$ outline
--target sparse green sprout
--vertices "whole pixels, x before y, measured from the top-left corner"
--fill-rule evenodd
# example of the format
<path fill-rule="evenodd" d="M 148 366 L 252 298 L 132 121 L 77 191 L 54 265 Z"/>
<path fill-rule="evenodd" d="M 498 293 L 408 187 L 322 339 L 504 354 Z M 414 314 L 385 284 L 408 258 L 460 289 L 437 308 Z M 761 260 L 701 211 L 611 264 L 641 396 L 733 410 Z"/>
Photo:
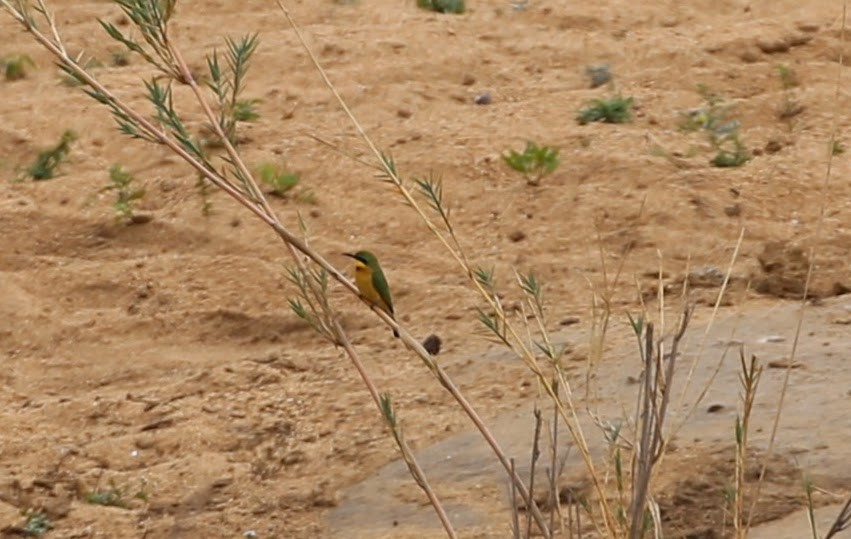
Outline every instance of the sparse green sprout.
<path fill-rule="evenodd" d="M 140 224 L 150 221 L 150 216 L 136 214 L 135 209 L 136 202 L 144 197 L 145 193 L 145 189 L 141 187 L 137 187 L 135 177 L 127 171 L 119 164 L 115 164 L 110 168 L 109 175 L 109 184 L 102 189 L 115 191 L 116 199 L 112 206 L 115 210 L 117 219 L 127 224 Z"/>
<path fill-rule="evenodd" d="M 433 11 L 439 13 L 449 13 L 460 14 L 465 12 L 465 4 L 464 0 L 417 0 L 417 6 L 422 9 Z"/>
<path fill-rule="evenodd" d="M 209 75 L 208 86 L 215 95 L 220 106 L 218 122 L 222 130 L 230 142 L 236 146 L 236 122 L 256 119 L 259 115 L 255 112 L 254 107 L 260 101 L 256 99 L 240 99 L 251 58 L 259 43 L 257 34 L 244 36 L 238 40 L 226 38 L 227 52 L 220 57 L 217 51 L 207 58 L 207 64 Z"/>
<path fill-rule="evenodd" d="M 28 75 L 29 69 L 37 67 L 32 58 L 24 54 L 16 54 L 4 58 L 0 63 L 3 67 L 4 72 L 4 76 L 7 81 L 12 81 L 24 79 Z"/>
<path fill-rule="evenodd" d="M 560 163 L 559 154 L 559 150 L 546 145 L 539 145 L 533 141 L 528 141 L 524 150 L 522 153 L 514 150 L 510 150 L 503 152 L 502 157 L 506 164 L 514 170 L 522 173 L 525 177 L 528 185 L 536 186 L 539 185 L 542 178 L 556 170 Z"/>
<path fill-rule="evenodd" d="M 842 154 L 845 152 L 846 148 L 845 144 L 838 140 L 833 140 L 831 144 L 831 153 L 834 157 Z"/>
<path fill-rule="evenodd" d="M 113 67 L 124 67 L 130 65 L 130 55 L 129 51 L 125 50 L 116 50 L 111 53 L 111 58 L 110 62 Z"/>
<path fill-rule="evenodd" d="M 609 64 L 598 64 L 596 65 L 587 66 L 585 70 L 586 74 L 589 79 L 590 88 L 596 88 L 611 82 L 613 77 Z"/>
<path fill-rule="evenodd" d="M 58 173 L 58 168 L 61 163 L 66 160 L 70 150 L 70 145 L 76 138 L 75 132 L 71 130 L 66 130 L 63 134 L 60 140 L 54 147 L 44 150 L 38 154 L 34 163 L 26 169 L 25 175 L 35 180 L 45 180 L 54 178 Z"/>
<path fill-rule="evenodd" d="M 787 90 L 799 86 L 800 82 L 797 73 L 793 68 L 786 64 L 777 64 L 777 69 L 781 84 L 784 90 Z"/>
<path fill-rule="evenodd" d="M 203 216 L 208 217 L 213 214 L 213 206 L 211 196 L 213 191 L 212 188 L 212 184 L 204 176 L 199 174 L 196 179 L 195 188 L 201 200 L 201 212 Z"/>
<path fill-rule="evenodd" d="M 147 503 L 148 499 L 148 495 L 145 489 L 145 483 L 143 481 L 138 491 L 130 496 L 131 491 L 127 485 L 120 487 L 116 484 L 114 480 L 110 480 L 109 488 L 97 488 L 86 494 L 85 501 L 90 504 L 114 507 L 125 508 L 129 507 L 130 498 L 141 500 Z"/>
<path fill-rule="evenodd" d="M 617 124 L 630 122 L 632 118 L 632 109 L 634 102 L 632 97 L 625 98 L 619 95 L 604 99 L 596 99 L 592 100 L 583 108 L 578 113 L 576 119 L 582 126 L 593 122 L 597 122 Z"/>
<path fill-rule="evenodd" d="M 255 120 L 261 116 L 256 112 L 255 105 L 261 103 L 261 99 L 245 99 L 243 100 L 238 100 L 234 106 L 233 116 L 236 121 L 243 121 L 247 122 Z"/>
<path fill-rule="evenodd" d="M 712 148 L 717 154 L 709 161 L 713 165 L 719 167 L 733 167 L 740 166 L 750 160 L 751 156 L 742 140 L 739 132 L 740 122 L 736 119 L 729 119 L 733 106 L 726 104 L 722 96 L 713 92 L 704 85 L 698 85 L 698 91 L 705 101 L 705 106 L 683 112 L 680 128 L 686 131 L 703 131 L 706 135 Z"/>
<path fill-rule="evenodd" d="M 780 120 L 786 121 L 790 130 L 792 126 L 791 119 L 804 111 L 804 106 L 798 102 L 793 90 L 801 84 L 795 70 L 786 64 L 778 64 L 777 67 L 778 74 L 783 92 L 783 102 L 777 113 Z"/>
<path fill-rule="evenodd" d="M 298 194 L 296 198 L 297 201 L 305 204 L 314 205 L 318 203 L 318 199 L 315 193 L 311 190 L 307 190 Z"/>
<path fill-rule="evenodd" d="M 258 170 L 261 181 L 267 185 L 272 189 L 271 193 L 282 198 L 287 196 L 288 192 L 294 188 L 300 182 L 300 176 L 296 173 L 290 172 L 283 169 L 279 166 L 271 163 L 263 163 Z"/>
<path fill-rule="evenodd" d="M 85 498 L 86 502 L 90 504 L 115 507 L 125 507 L 126 505 L 121 494 L 116 490 L 111 488 L 109 489 L 97 489 L 88 493 Z"/>
<path fill-rule="evenodd" d="M 734 137 L 729 137 L 724 141 L 727 146 L 732 145 L 732 149 L 719 147 L 718 152 L 711 161 L 714 166 L 721 167 L 736 167 L 744 164 L 751 159 L 751 156 L 739 138 L 737 132 Z"/>
<path fill-rule="evenodd" d="M 42 511 L 35 511 L 27 514 L 24 526 L 21 530 L 23 534 L 33 537 L 40 537 L 49 531 L 54 527 L 52 522 L 46 513 Z"/>

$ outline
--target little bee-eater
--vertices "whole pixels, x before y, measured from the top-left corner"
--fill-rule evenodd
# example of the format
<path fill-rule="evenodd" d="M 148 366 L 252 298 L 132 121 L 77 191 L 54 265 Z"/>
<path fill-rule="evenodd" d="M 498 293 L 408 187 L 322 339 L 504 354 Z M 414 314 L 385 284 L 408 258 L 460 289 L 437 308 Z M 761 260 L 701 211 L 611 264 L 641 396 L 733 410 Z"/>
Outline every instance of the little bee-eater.
<path fill-rule="evenodd" d="M 368 302 L 382 310 L 395 320 L 392 299 L 389 286 L 376 256 L 370 252 L 361 250 L 353 254 L 347 253 L 342 254 L 355 259 L 355 283 L 361 294 Z M 399 337 L 398 331 L 393 330 L 394 336 Z"/>

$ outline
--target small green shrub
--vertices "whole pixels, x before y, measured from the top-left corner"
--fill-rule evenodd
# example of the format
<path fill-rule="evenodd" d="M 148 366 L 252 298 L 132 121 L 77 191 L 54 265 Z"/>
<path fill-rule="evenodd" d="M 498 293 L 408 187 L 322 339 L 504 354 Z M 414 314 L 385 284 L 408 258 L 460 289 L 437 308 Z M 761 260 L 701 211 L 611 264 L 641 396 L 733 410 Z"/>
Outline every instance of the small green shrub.
<path fill-rule="evenodd" d="M 728 138 L 726 147 L 718 147 L 717 153 L 710 162 L 717 167 L 736 167 L 744 164 L 752 158 L 736 133 L 735 137 Z"/>
<path fill-rule="evenodd" d="M 299 184 L 300 180 L 300 176 L 296 173 L 290 172 L 283 169 L 279 166 L 271 163 L 263 163 L 259 168 L 259 175 L 262 182 L 271 188 L 273 194 L 280 197 L 286 197 L 291 190 Z"/>
<path fill-rule="evenodd" d="M 26 521 L 21 531 L 25 535 L 33 537 L 40 537 L 49 531 L 54 527 L 52 522 L 46 513 L 39 511 L 36 511 L 26 514 Z"/>
<path fill-rule="evenodd" d="M 465 12 L 465 4 L 464 0 L 417 0 L 417 5 L 419 8 L 441 13 L 449 13 L 460 14 Z"/>
<path fill-rule="evenodd" d="M 16 54 L 4 58 L 0 63 L 3 66 L 4 76 L 7 81 L 12 81 L 24 79 L 28 75 L 29 69 L 37 67 L 32 58 L 24 54 Z"/>
<path fill-rule="evenodd" d="M 594 122 L 610 123 L 615 124 L 626 123 L 632 120 L 632 109 L 634 101 L 632 97 L 615 96 L 605 99 L 595 99 L 589 102 L 585 107 L 581 109 L 577 115 L 576 120 L 582 125 Z"/>
<path fill-rule="evenodd" d="M 97 488 L 86 494 L 85 501 L 90 504 L 123 508 L 128 508 L 132 499 L 136 499 L 148 502 L 148 495 L 145 482 L 143 481 L 138 489 L 134 494 L 132 489 L 128 485 L 122 486 L 118 486 L 114 480 L 110 480 L 108 488 Z"/>
<path fill-rule="evenodd" d="M 262 101 L 259 99 L 246 99 L 242 100 L 238 100 L 234 105 L 233 118 L 237 121 L 252 121 L 257 119 L 261 116 L 256 112 L 255 105 L 259 104 Z"/>
<path fill-rule="evenodd" d="M 145 196 L 145 189 L 141 187 L 137 187 L 135 177 L 124 169 L 120 164 L 115 164 L 110 168 L 109 175 L 109 183 L 102 189 L 105 191 L 114 191 L 116 196 L 115 202 L 113 204 L 117 219 L 127 224 L 136 224 L 150 221 L 149 217 L 141 218 L 135 212 L 134 204 Z"/>
<path fill-rule="evenodd" d="M 528 141 L 524 150 L 522 153 L 514 150 L 510 150 L 503 152 L 502 157 L 508 166 L 514 170 L 522 173 L 525 177 L 528 185 L 538 186 L 542 178 L 556 170 L 560 163 L 559 154 L 559 150 L 545 145 L 539 146 L 536 142 Z"/>
<path fill-rule="evenodd" d="M 85 500 L 88 504 L 116 507 L 125 507 L 126 503 L 120 493 L 113 489 L 97 489 L 86 494 Z"/>
<path fill-rule="evenodd" d="M 739 120 L 730 118 L 733 107 L 727 104 L 722 96 L 711 91 L 704 85 L 698 85 L 698 91 L 704 99 L 705 105 L 699 108 L 693 109 L 683 114 L 680 128 L 686 131 L 703 131 L 716 155 L 709 161 L 713 165 L 719 167 L 734 167 L 742 165 L 752 158 L 741 138 L 739 130 L 740 124 Z"/>
<path fill-rule="evenodd" d="M 791 67 L 786 64 L 779 64 L 776 66 L 783 94 L 783 102 L 777 113 L 779 119 L 787 123 L 788 128 L 791 130 L 793 126 L 792 119 L 804 111 L 804 107 L 797 99 L 795 93 L 795 89 L 801 84 L 796 71 Z"/>
<path fill-rule="evenodd" d="M 76 138 L 76 134 L 71 130 L 66 130 L 63 134 L 59 142 L 53 147 L 40 152 L 37 156 L 33 164 L 26 169 L 25 175 L 35 180 L 45 180 L 54 178 L 57 174 L 59 165 L 66 160 L 70 150 L 70 145 Z"/>

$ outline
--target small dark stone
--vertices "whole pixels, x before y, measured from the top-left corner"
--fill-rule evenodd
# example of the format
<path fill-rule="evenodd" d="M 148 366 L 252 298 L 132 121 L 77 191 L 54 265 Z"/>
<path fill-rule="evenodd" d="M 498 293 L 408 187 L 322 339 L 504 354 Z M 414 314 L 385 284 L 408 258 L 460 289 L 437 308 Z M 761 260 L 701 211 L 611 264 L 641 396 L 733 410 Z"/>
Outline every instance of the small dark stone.
<path fill-rule="evenodd" d="M 707 409 L 707 413 L 716 413 L 721 411 L 725 408 L 723 405 L 719 404 L 711 404 Z"/>
<path fill-rule="evenodd" d="M 522 241 L 526 238 L 526 234 L 524 232 L 520 230 L 513 231 L 515 232 L 510 233 L 508 237 L 511 241 L 516 242 Z"/>
<path fill-rule="evenodd" d="M 489 92 L 485 92 L 477 95 L 474 99 L 474 103 L 478 105 L 488 105 L 492 103 L 492 96 Z"/>
<path fill-rule="evenodd" d="M 819 24 L 812 22 L 799 22 L 796 26 L 798 30 L 804 32 L 813 33 L 818 32 L 820 28 Z"/>
<path fill-rule="evenodd" d="M 735 203 L 725 207 L 723 212 L 729 217 L 736 217 L 741 215 L 742 211 L 741 204 L 739 203 Z"/>
<path fill-rule="evenodd" d="M 430 334 L 422 343 L 423 348 L 431 355 L 435 356 L 439 354 L 442 345 L 442 341 L 438 335 L 434 334 Z"/>
<path fill-rule="evenodd" d="M 851 293 L 851 287 L 843 283 L 839 282 L 835 282 L 833 286 L 831 291 L 833 296 L 840 296 L 845 295 Z"/>
<path fill-rule="evenodd" d="M 768 153 L 773 154 L 779 152 L 783 148 L 783 144 L 779 140 L 775 139 L 770 139 L 766 144 L 764 149 Z"/>
<path fill-rule="evenodd" d="M 153 220 L 153 215 L 146 213 L 138 213 L 134 214 L 130 217 L 129 224 L 135 225 L 148 223 Z"/>
<path fill-rule="evenodd" d="M 410 110 L 406 109 L 398 109 L 397 112 L 397 116 L 404 119 L 410 118 L 412 116 L 412 112 Z"/>
<path fill-rule="evenodd" d="M 580 318 L 573 316 L 562 319 L 559 323 L 559 325 L 563 326 L 567 326 L 574 325 L 580 322 Z"/>
<path fill-rule="evenodd" d="M 462 81 L 462 85 L 466 86 L 470 86 L 474 84 L 476 81 L 475 77 L 471 74 L 466 72 L 463 76 Z"/>
<path fill-rule="evenodd" d="M 756 44 L 761 51 L 767 54 L 774 54 L 788 52 L 791 47 L 790 43 L 784 39 L 775 39 L 771 40 L 758 40 Z"/>
<path fill-rule="evenodd" d="M 586 67 L 586 73 L 590 80 L 590 87 L 595 88 L 599 87 L 611 81 L 612 75 L 609 65 L 605 64 L 595 65 Z"/>
<path fill-rule="evenodd" d="M 760 60 L 760 56 L 759 51 L 751 48 L 748 48 L 740 54 L 740 58 L 743 62 L 748 63 L 754 63 Z"/>

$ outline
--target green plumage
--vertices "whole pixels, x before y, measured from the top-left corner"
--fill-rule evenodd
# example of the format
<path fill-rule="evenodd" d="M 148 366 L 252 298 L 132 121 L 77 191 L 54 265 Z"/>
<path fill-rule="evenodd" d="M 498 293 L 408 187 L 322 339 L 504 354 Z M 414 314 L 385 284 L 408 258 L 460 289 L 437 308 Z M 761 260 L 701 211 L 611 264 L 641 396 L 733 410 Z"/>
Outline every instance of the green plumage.
<path fill-rule="evenodd" d="M 390 315 L 394 318 L 394 310 L 390 288 L 376 256 L 368 251 L 359 251 L 353 254 L 345 253 L 349 257 L 354 258 L 357 262 L 355 274 L 355 283 L 364 298 Z M 398 333 L 394 330 L 394 336 L 398 337 Z"/>

